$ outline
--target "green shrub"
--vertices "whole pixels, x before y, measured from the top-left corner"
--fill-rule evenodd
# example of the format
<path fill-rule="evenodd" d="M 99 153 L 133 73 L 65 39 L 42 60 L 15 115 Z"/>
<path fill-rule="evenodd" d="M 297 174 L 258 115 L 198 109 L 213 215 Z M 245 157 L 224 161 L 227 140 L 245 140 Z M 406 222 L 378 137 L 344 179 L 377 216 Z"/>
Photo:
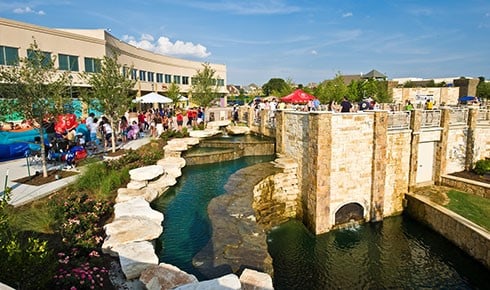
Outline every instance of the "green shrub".
<path fill-rule="evenodd" d="M 474 172 L 479 175 L 483 175 L 489 173 L 490 173 L 490 160 L 480 160 L 478 161 L 477 161 L 473 169 Z"/>
<path fill-rule="evenodd" d="M 50 281 L 55 269 L 56 263 L 51 251 L 47 245 L 47 241 L 42 240 L 34 236 L 30 233 L 21 232 L 11 226 L 12 220 L 8 210 L 9 206 L 8 203 L 10 190 L 7 190 L 5 194 L 0 201 L 0 281 L 18 289 L 44 289 L 46 284 Z"/>

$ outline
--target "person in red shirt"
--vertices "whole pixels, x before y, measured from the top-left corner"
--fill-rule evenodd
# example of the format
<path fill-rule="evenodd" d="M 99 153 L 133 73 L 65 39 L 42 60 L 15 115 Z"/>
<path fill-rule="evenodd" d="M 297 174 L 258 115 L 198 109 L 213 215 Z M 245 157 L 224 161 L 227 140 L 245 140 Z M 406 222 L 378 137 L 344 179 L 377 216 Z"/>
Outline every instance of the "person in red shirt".
<path fill-rule="evenodd" d="M 178 131 L 182 131 L 183 120 L 183 116 L 181 111 L 180 110 L 177 112 L 176 119 L 178 127 Z"/>

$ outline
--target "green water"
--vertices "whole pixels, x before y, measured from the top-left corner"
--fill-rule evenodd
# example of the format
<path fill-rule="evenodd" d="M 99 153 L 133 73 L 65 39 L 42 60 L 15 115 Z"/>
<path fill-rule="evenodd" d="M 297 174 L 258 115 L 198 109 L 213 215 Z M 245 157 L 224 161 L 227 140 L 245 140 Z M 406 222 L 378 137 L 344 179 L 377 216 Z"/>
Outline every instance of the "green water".
<path fill-rule="evenodd" d="M 207 206 L 211 199 L 224 193 L 224 186 L 230 176 L 240 169 L 254 164 L 273 160 L 273 156 L 256 156 L 254 157 L 243 157 L 236 160 L 210 164 L 187 166 L 183 169 L 182 175 L 179 179 L 177 185 L 169 189 L 166 194 L 152 203 L 152 207 L 164 213 L 164 232 L 159 239 L 161 250 L 156 249 L 161 262 L 172 264 L 187 272 L 196 275 L 200 280 L 205 278 L 192 266 L 192 259 L 207 243 L 211 236 L 211 228 L 207 213 Z"/>
<path fill-rule="evenodd" d="M 424 226 L 407 217 L 399 216 L 386 219 L 382 222 L 365 224 L 355 229 L 335 231 L 314 237 L 299 221 L 290 221 L 272 230 L 268 237 L 269 252 L 273 258 L 274 274 L 274 286 L 276 290 L 285 289 L 426 289 L 490 289 L 489 271 L 447 240 Z"/>
<path fill-rule="evenodd" d="M 365 224 L 356 229 L 335 231 L 315 237 L 298 221 L 290 221 L 272 230 L 268 236 L 269 251 L 273 259 L 275 289 L 413 289 L 489 289 L 489 271 L 441 236 L 407 217 L 400 216 L 386 219 L 382 222 Z M 205 165 L 188 166 L 184 169 L 177 185 L 170 189 L 165 195 L 154 202 L 152 206 L 164 213 L 164 232 L 159 239 L 160 247 L 157 251 L 161 262 L 172 264 L 202 280 L 206 279 L 192 266 L 192 257 L 206 245 L 211 235 L 211 230 L 207 212 L 207 205 L 211 199 L 224 193 L 223 187 L 231 174 L 244 167 L 259 162 L 271 160 L 271 157 L 245 157 L 237 160 Z"/>

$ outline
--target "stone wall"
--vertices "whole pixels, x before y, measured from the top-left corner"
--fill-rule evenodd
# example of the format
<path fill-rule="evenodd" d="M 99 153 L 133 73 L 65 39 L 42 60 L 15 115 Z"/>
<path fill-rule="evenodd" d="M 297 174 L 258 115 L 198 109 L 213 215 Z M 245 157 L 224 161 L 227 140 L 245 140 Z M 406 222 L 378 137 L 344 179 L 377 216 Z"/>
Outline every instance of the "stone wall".
<path fill-rule="evenodd" d="M 297 218 L 301 217 L 301 204 L 300 193 L 298 185 L 298 177 L 296 173 L 298 165 L 292 159 L 284 158 L 279 158 L 274 161 L 275 167 L 281 169 L 282 172 L 269 176 L 257 184 L 253 190 L 253 207 L 256 213 L 257 222 L 263 226 L 267 230 L 284 222 L 291 218 Z"/>
<path fill-rule="evenodd" d="M 478 124 L 475 130 L 475 151 L 474 162 L 483 159 L 490 157 L 490 126 L 488 125 L 482 125 Z"/>
<path fill-rule="evenodd" d="M 440 106 L 442 104 L 451 105 L 455 105 L 458 103 L 458 99 L 460 95 L 460 88 L 456 87 L 433 87 L 427 88 L 419 87 L 417 88 L 393 88 L 393 101 L 397 103 L 405 103 L 406 100 L 410 100 L 414 104 L 421 103 L 425 103 L 423 97 L 418 99 L 417 100 L 417 96 L 425 96 L 429 95 L 433 97 L 436 106 Z"/>
<path fill-rule="evenodd" d="M 354 114 L 349 113 L 347 114 L 332 114 L 332 135 L 330 175 L 330 206 L 331 214 L 325 221 L 320 216 L 317 221 L 325 224 L 326 228 L 330 228 L 335 224 L 333 218 L 335 213 L 339 208 L 348 203 L 356 202 L 363 206 L 366 220 L 371 220 L 370 212 L 371 208 L 370 201 L 372 183 L 374 138 L 374 114 L 370 113 Z M 319 195 L 325 194 L 320 192 Z"/>
<path fill-rule="evenodd" d="M 467 193 L 490 199 L 490 186 L 487 184 L 470 180 L 460 178 L 453 176 L 448 175 L 444 175 L 441 179 L 441 185 L 451 187 Z"/>
<path fill-rule="evenodd" d="M 483 112 L 471 107 L 467 112 L 468 118 L 454 123 L 455 117 L 464 116 L 448 108 L 444 108 L 439 111 L 414 110 L 410 112 L 406 126 L 389 127 L 396 115 L 382 110 L 352 113 L 336 113 L 324 111 L 304 112 L 289 110 L 278 111 L 276 115 L 276 150 L 279 156 L 290 157 L 297 162 L 298 185 L 300 189 L 304 224 L 313 232 L 317 234 L 327 232 L 336 225 L 335 214 L 343 206 L 354 203 L 362 205 L 364 221 L 374 221 L 402 212 L 403 195 L 419 186 L 427 184 L 440 184 L 442 175 L 470 168 L 477 160 L 490 157 L 490 126 L 479 119 Z M 428 156 L 422 143 L 433 143 L 433 156 Z M 431 122 L 427 122 L 427 115 L 434 118 Z"/>
<path fill-rule="evenodd" d="M 464 126 L 459 126 L 451 127 L 448 132 L 447 148 L 446 157 L 446 168 L 444 169 L 444 173 L 448 174 L 456 172 L 463 171 L 465 167 L 466 152 L 467 132 L 467 126 L 463 125 Z"/>
<path fill-rule="evenodd" d="M 406 148 L 410 148 L 411 136 L 411 130 L 401 130 L 401 131 L 388 132 L 388 145 L 386 159 L 386 172 L 384 206 L 384 215 L 387 216 L 396 214 L 402 212 L 403 208 L 403 199 L 404 195 L 407 191 L 409 182 L 409 171 L 410 151 Z"/>
<path fill-rule="evenodd" d="M 417 220 L 427 225 L 437 232 L 451 241 L 468 254 L 480 262 L 488 268 L 490 268 L 490 234 L 486 230 L 466 219 L 441 206 L 437 205 L 426 198 L 409 194 L 406 195 L 407 201 L 407 213 Z"/>

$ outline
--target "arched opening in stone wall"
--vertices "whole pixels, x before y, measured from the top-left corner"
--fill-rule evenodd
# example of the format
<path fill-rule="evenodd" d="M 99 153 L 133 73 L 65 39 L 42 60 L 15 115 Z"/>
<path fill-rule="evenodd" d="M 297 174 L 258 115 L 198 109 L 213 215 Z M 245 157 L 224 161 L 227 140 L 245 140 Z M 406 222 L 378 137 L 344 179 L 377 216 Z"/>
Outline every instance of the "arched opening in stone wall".
<path fill-rule="evenodd" d="M 358 203 L 348 203 L 340 208 L 335 214 L 335 225 L 338 225 L 347 223 L 353 220 L 356 221 L 360 221 L 364 220 L 364 208 Z"/>

